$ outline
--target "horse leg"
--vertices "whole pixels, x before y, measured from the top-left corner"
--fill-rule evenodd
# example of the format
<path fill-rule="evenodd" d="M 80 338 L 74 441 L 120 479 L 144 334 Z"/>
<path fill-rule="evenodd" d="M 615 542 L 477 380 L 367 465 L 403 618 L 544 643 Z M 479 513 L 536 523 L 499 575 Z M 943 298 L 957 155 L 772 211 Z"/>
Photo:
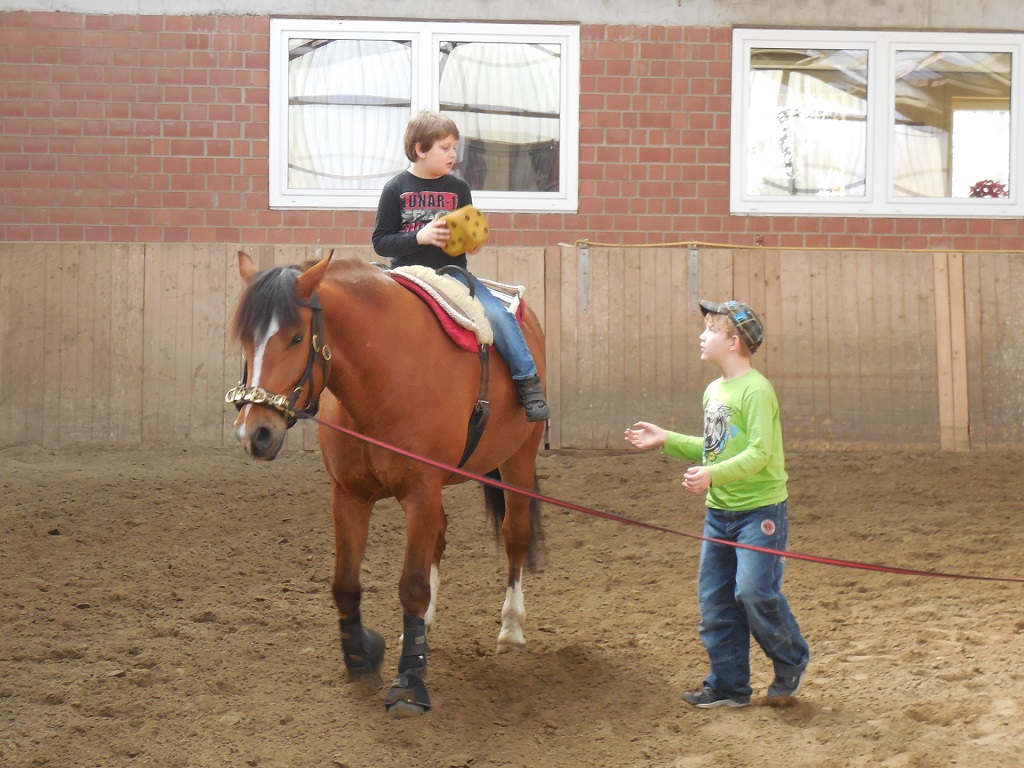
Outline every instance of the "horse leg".
<path fill-rule="evenodd" d="M 531 499 L 518 493 L 505 492 L 505 515 L 502 524 L 502 531 L 508 563 L 508 574 L 505 598 L 501 614 L 502 620 L 497 642 L 499 650 L 524 647 L 526 642 L 523 630 L 526 614 L 522 586 L 522 574 L 533 539 Z M 536 480 L 535 469 L 536 446 L 531 450 L 522 450 L 500 468 L 502 479 L 507 483 L 525 488 L 533 488 Z"/>
<path fill-rule="evenodd" d="M 430 571 L 430 603 L 424 616 L 424 620 L 428 633 L 433 625 L 436 615 L 437 600 L 440 583 L 440 577 L 439 573 L 440 565 L 446 546 L 446 540 L 447 516 L 442 505 L 441 514 L 441 526 L 435 544 L 433 559 Z"/>
<path fill-rule="evenodd" d="M 431 706 L 428 692 L 423 681 L 427 670 L 426 614 L 431 607 L 433 592 L 431 581 L 439 548 L 443 549 L 444 514 L 441 502 L 441 487 L 439 483 L 399 500 L 406 513 L 406 550 L 402 575 L 399 582 L 399 595 L 403 610 L 402 656 L 398 668 L 398 674 L 387 695 L 385 703 L 387 710 L 397 718 L 417 716 L 429 710 Z"/>
<path fill-rule="evenodd" d="M 335 543 L 335 566 L 332 584 L 332 592 L 339 615 L 339 625 L 344 662 L 350 673 L 366 673 L 378 671 L 385 653 L 385 642 L 378 632 L 363 627 L 360 613 L 361 595 L 360 570 L 368 536 L 370 515 L 374 504 L 359 502 L 346 495 L 340 486 L 336 484 L 332 486 L 332 513 Z"/>
<path fill-rule="evenodd" d="M 505 597 L 501 612 L 501 627 L 499 631 L 497 642 L 499 650 L 524 647 L 526 643 L 523 628 L 526 616 L 525 605 L 522 587 L 522 575 L 526 549 L 529 544 L 522 544 L 524 535 L 520 527 L 515 521 L 524 519 L 529 523 L 529 511 L 524 515 L 516 511 L 515 507 L 522 506 L 522 502 L 509 498 L 516 494 L 508 494 L 506 501 L 506 516 L 503 525 L 503 530 L 506 554 L 508 559 L 508 574 Z M 528 528 L 525 535 L 527 541 L 529 536 Z"/>

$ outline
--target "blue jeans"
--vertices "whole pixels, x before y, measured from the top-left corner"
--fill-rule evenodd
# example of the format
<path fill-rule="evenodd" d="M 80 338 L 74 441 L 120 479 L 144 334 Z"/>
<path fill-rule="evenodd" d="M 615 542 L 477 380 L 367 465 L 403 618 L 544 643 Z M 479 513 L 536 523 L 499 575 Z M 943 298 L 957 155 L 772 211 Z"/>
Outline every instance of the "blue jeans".
<path fill-rule="evenodd" d="M 486 316 L 492 327 L 494 338 L 494 346 L 501 355 L 510 369 L 513 380 L 521 380 L 529 378 L 537 374 L 537 370 L 533 356 L 528 347 L 516 317 L 506 309 L 505 305 L 490 292 L 475 276 L 470 274 L 476 297 L 480 300 Z M 465 283 L 461 273 L 453 273 L 456 278 Z"/>
<path fill-rule="evenodd" d="M 780 556 L 705 541 L 702 545 L 698 581 L 698 594 L 701 618 L 699 634 L 709 656 L 711 670 L 704 684 L 733 697 L 750 697 L 750 640 L 751 634 L 773 663 L 776 676 L 790 676 L 803 672 L 809 661 L 809 648 L 781 591 L 784 562 Z M 703 536 L 782 551 L 786 548 L 788 532 L 787 505 L 783 502 L 743 512 L 730 512 L 707 508 Z"/>

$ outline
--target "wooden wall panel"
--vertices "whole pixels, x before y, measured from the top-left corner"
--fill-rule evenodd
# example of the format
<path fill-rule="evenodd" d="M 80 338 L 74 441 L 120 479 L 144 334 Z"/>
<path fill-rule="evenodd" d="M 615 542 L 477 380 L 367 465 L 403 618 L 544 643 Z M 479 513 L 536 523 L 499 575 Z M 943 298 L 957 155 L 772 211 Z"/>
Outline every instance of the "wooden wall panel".
<path fill-rule="evenodd" d="M 604 443 L 606 448 L 621 448 L 625 445 L 623 435 L 625 428 L 637 419 L 628 397 L 628 392 L 639 386 L 640 375 L 639 362 L 633 356 L 636 346 L 633 336 L 624 332 L 622 320 L 629 312 L 633 312 L 640 299 L 636 280 L 627 288 L 627 271 L 636 276 L 636 270 L 627 267 L 636 263 L 636 255 L 622 250 L 615 251 L 609 250 L 606 255 L 606 271 L 607 291 L 603 292 L 604 300 L 595 304 L 595 311 L 603 311 L 604 315 L 602 325 L 605 335 L 606 364 L 601 371 L 604 390 L 609 390 L 612 381 L 621 380 L 626 396 L 607 402 L 603 415 L 607 425 Z"/>
<path fill-rule="evenodd" d="M 939 408 L 939 426 L 940 446 L 947 450 L 968 450 L 970 446 L 967 396 L 966 343 L 963 258 L 961 254 L 938 254 L 933 254 L 934 282 L 935 287 L 936 349 Z"/>
<path fill-rule="evenodd" d="M 194 438 L 191 428 L 193 423 L 193 411 L 200 406 L 192 400 L 192 373 L 195 369 L 197 348 L 201 343 L 195 336 L 195 305 L 202 302 L 203 297 L 197 294 L 200 289 L 195 280 L 195 268 L 202 260 L 203 245 L 198 245 L 187 250 L 172 246 L 163 254 L 165 271 L 174 273 L 174 291 L 163 294 L 165 300 L 174 302 L 173 318 L 168 316 L 164 329 L 173 336 L 173 344 L 168 343 L 166 351 L 170 356 L 168 368 L 172 377 L 173 394 L 167 392 L 167 382 L 161 382 L 161 393 L 166 405 L 170 405 L 172 412 L 163 411 L 172 423 L 170 431 L 164 432 L 173 440 L 187 441 Z"/>
<path fill-rule="evenodd" d="M 930 268 L 932 255 L 924 253 L 908 254 L 886 254 L 886 276 L 890 285 L 903 287 L 899 299 L 890 309 L 890 333 L 887 338 L 893 375 L 889 388 L 892 398 L 893 439 L 903 444 L 934 445 L 938 440 L 938 398 L 936 322 L 936 290 L 934 270 Z M 916 431 L 909 430 L 906 425 L 916 425 Z"/>
<path fill-rule="evenodd" d="M 43 302 L 43 316 L 44 338 L 50 342 L 43 346 L 42 378 L 27 382 L 27 386 L 42 386 L 43 400 L 40 419 L 41 442 L 45 445 L 61 445 L 60 422 L 60 412 L 62 369 L 62 361 L 65 356 L 63 340 L 62 317 L 63 309 L 61 283 L 63 272 L 63 251 L 65 246 L 54 245 L 40 266 L 46 269 L 46 278 Z"/>
<path fill-rule="evenodd" d="M 1002 441 L 1008 437 L 1013 409 L 1008 402 L 1004 411 L 1000 414 L 1000 405 L 1004 402 L 999 389 L 1002 383 L 1014 384 L 1006 380 L 1006 352 L 1012 348 L 1012 340 L 1015 334 L 1014 327 L 1020 324 L 1012 321 L 1005 303 L 1010 299 L 1012 274 L 1011 266 L 1007 257 L 1001 254 L 995 254 L 987 261 L 992 275 L 988 292 L 991 297 L 990 302 L 982 306 L 984 337 L 983 343 L 985 410 L 986 437 L 990 441 Z"/>
<path fill-rule="evenodd" d="M 772 359 L 771 378 L 779 399 L 781 412 L 787 415 L 787 432 L 794 431 L 799 434 L 817 433 L 822 442 L 827 441 L 829 425 L 821 422 L 817 414 L 829 412 L 830 404 L 827 373 L 827 356 L 821 355 L 818 348 L 827 327 L 821 313 L 826 301 L 812 301 L 812 295 L 823 296 L 823 281 L 814 277 L 822 273 L 823 265 L 810 254 L 786 254 L 793 268 L 780 283 L 780 304 L 774 323 L 766 316 L 766 343 L 771 343 Z"/>
<path fill-rule="evenodd" d="M 763 314 L 768 337 L 753 362 L 772 379 L 779 395 L 788 444 L 828 448 L 871 446 L 990 448 L 1024 442 L 1024 337 L 1018 322 L 1024 299 L 1024 254 L 954 254 L 694 248 L 565 247 L 486 249 L 472 261 L 477 274 L 522 285 L 547 334 L 548 395 L 554 409 L 545 444 L 553 448 L 620 449 L 624 427 L 641 418 L 692 434 L 701 428 L 700 394 L 716 372 L 698 358 L 701 317 L 696 298 L 745 300 Z M 0 243 L 0 445 L 164 441 L 233 445 L 234 410 L 222 402 L 224 392 L 238 380 L 239 353 L 228 329 L 242 285 L 237 273 L 236 245 L 33 245 Z M 263 268 L 323 256 L 319 246 L 260 246 L 249 250 Z M 289 437 L 286 450 L 316 449 L 316 427 L 301 423 Z M 334 257 L 376 260 L 370 246 L 338 248 Z"/>
<path fill-rule="evenodd" d="M 688 303 L 687 254 L 667 249 L 614 249 L 593 247 L 586 249 L 564 248 L 559 261 L 562 324 L 558 335 L 560 356 L 551 363 L 559 369 L 561 386 L 555 436 L 562 447 L 612 449 L 624 449 L 623 430 L 638 419 L 673 425 L 692 392 L 692 364 L 676 353 L 686 348 L 692 361 L 698 358 L 699 325 Z M 700 408 L 691 401 L 690 410 Z"/>
<path fill-rule="evenodd" d="M 614 283 L 610 305 L 622 308 L 617 316 L 608 319 L 614 329 L 613 338 L 617 339 L 613 347 L 616 351 L 615 359 L 619 367 L 610 371 L 611 381 L 621 381 L 622 390 L 617 397 L 607 397 L 607 405 L 613 414 L 620 429 L 620 433 L 609 438 L 607 442 L 614 448 L 625 447 L 623 435 L 625 428 L 639 420 L 648 420 L 652 419 L 641 400 L 646 373 L 643 368 L 639 328 L 640 319 L 648 296 L 648 290 L 641 276 L 641 265 L 645 251 L 641 249 L 621 249 L 608 252 L 614 266 L 610 278 Z"/>
<path fill-rule="evenodd" d="M 699 336 L 702 326 L 702 316 L 698 308 L 698 287 L 691 278 L 691 272 L 697 274 L 700 256 L 698 251 L 684 251 L 670 252 L 668 280 L 674 291 L 668 317 L 671 334 L 664 352 L 669 363 L 670 399 L 674 406 L 665 427 L 682 431 L 691 431 L 700 424 L 699 403 L 681 401 L 700 384 L 702 373 L 699 358 Z M 626 423 L 634 421 L 635 416 Z"/>
<path fill-rule="evenodd" d="M 224 381 L 228 358 L 229 318 L 226 314 L 224 298 L 227 292 L 229 269 L 233 269 L 234 260 L 224 248 L 219 246 L 195 246 L 191 277 L 194 296 L 191 323 L 194 340 L 191 370 L 189 384 L 191 404 L 189 430 L 190 438 L 202 444 L 220 444 L 223 440 L 225 422 L 229 415 L 223 396 L 226 389 Z"/>
<path fill-rule="evenodd" d="M 1021 321 L 1021 309 L 1024 305 L 1024 255 L 1009 253 L 964 254 L 964 301 L 968 406 L 971 446 L 992 448 L 1007 444 L 1018 445 L 1024 442 L 1024 334 Z"/>
<path fill-rule="evenodd" d="M 674 380 L 672 374 L 672 339 L 678 336 L 693 339 L 692 331 L 685 327 L 676 328 L 672 326 L 673 304 L 688 293 L 688 284 L 674 285 L 671 279 L 673 260 L 684 260 L 688 257 L 686 251 L 659 248 L 648 251 L 645 262 L 653 267 L 649 285 L 654 287 L 653 337 L 649 352 L 654 362 L 653 369 L 654 379 L 653 386 L 645 387 L 654 391 L 654 410 L 671 409 L 671 413 L 679 413 L 681 408 L 688 410 L 689 404 L 686 399 L 679 400 L 680 383 Z M 615 431 L 616 446 L 619 446 L 625 424 L 620 424 Z M 651 369 L 642 369 L 645 374 Z"/>
<path fill-rule="evenodd" d="M 1024 332 L 1022 328 L 1022 309 L 1024 305 L 1024 264 L 1017 255 L 1001 254 L 1007 263 L 1008 279 L 1001 286 L 1002 292 L 998 304 L 1003 320 L 1003 334 L 999 339 L 999 356 L 1001 381 L 996 381 L 993 376 L 986 379 L 988 385 L 1000 389 L 993 399 L 998 399 L 1000 406 L 997 412 L 988 414 L 988 421 L 997 421 L 1003 425 L 1002 433 L 1005 441 L 1024 442 Z"/>
<path fill-rule="evenodd" d="M 811 396 L 808 409 L 802 412 L 807 422 L 807 428 L 803 430 L 791 429 L 791 433 L 802 439 L 807 435 L 815 435 L 818 446 L 829 447 L 834 437 L 833 406 L 839 404 L 833 402 L 832 371 L 829 341 L 828 261 L 823 254 L 806 254 L 807 260 L 803 265 L 809 274 L 807 293 L 797 297 L 795 310 L 806 323 L 806 328 L 790 332 L 788 328 L 783 328 L 787 345 L 791 336 L 798 340 L 802 331 L 806 333 L 810 341 L 808 350 L 810 358 L 803 361 L 806 368 L 796 367 L 792 374 L 799 378 L 807 376 L 811 377 Z M 799 264 L 786 272 L 785 281 L 800 273 Z M 789 411 L 786 416 L 789 423 L 799 414 Z"/>
<path fill-rule="evenodd" d="M 96 333 L 93 346 L 92 391 L 95 415 L 92 421 L 92 441 L 97 442 L 108 439 L 111 432 L 111 396 L 115 362 L 113 354 L 114 288 L 113 276 L 117 265 L 118 249 L 95 245 L 91 246 L 97 260 L 97 270 L 94 296 Z"/>
<path fill-rule="evenodd" d="M 816 413 L 817 417 L 828 422 L 831 442 L 843 440 L 847 432 L 846 421 L 851 418 L 858 418 L 861 412 L 860 366 L 858 341 L 859 335 L 859 320 L 856 310 L 856 264 L 852 253 L 825 253 L 826 304 L 826 344 L 822 352 L 829 360 L 830 401 L 833 407 L 826 413 Z"/>
<path fill-rule="evenodd" d="M 586 276 L 589 269 L 589 251 L 584 249 L 563 249 L 560 258 L 561 279 L 558 311 L 562 319 L 562 324 L 558 330 L 560 355 L 558 359 L 549 359 L 549 365 L 558 369 L 557 379 L 559 387 L 557 395 L 558 447 L 578 446 L 581 442 L 579 435 L 580 426 L 586 415 L 582 410 L 585 394 L 580 392 L 578 387 L 580 379 L 578 364 L 580 357 L 578 332 L 581 312 L 578 308 L 580 293 L 586 294 Z"/>
<path fill-rule="evenodd" d="M 544 443 L 545 447 L 563 445 L 561 430 L 562 420 L 560 416 L 562 404 L 562 374 L 559 360 L 563 359 L 563 353 L 561 329 L 563 325 L 561 299 L 563 248 L 550 247 L 545 250 L 543 269 L 542 297 L 533 298 L 534 306 L 543 303 L 546 352 L 546 394 L 553 417 L 548 423 Z"/>
<path fill-rule="evenodd" d="M 884 254 L 869 253 L 853 257 L 856 263 L 854 282 L 845 288 L 854 298 L 854 307 L 858 320 L 857 354 L 859 362 L 859 377 L 861 396 L 861 428 L 875 441 L 883 443 L 890 432 L 892 407 L 890 365 L 888 350 L 891 344 L 890 327 L 884 314 L 875 314 L 877 306 L 880 310 L 898 302 L 902 286 L 895 286 L 882 275 L 883 261 L 888 257 Z"/>
<path fill-rule="evenodd" d="M 108 407 L 109 412 L 107 440 L 118 443 L 133 443 L 142 441 L 141 419 L 143 392 L 143 375 L 141 353 L 143 342 L 145 247 L 139 244 L 118 244 L 113 247 L 111 266 L 110 358 L 111 370 Z"/>
<path fill-rule="evenodd" d="M 995 258 L 978 254 L 965 254 L 964 263 L 965 307 L 965 334 L 966 338 L 969 404 L 969 425 L 971 442 L 974 447 L 986 446 L 990 438 L 989 430 L 985 427 L 989 394 L 986 389 L 985 363 L 986 359 L 985 338 L 994 331 L 989 325 L 989 312 L 985 309 L 994 305 L 994 285 L 999 278 L 994 267 Z"/>
<path fill-rule="evenodd" d="M 687 250 L 660 248 L 592 248 L 585 253 L 572 248 L 564 249 L 560 263 L 562 294 L 561 356 L 558 360 L 565 402 L 558 414 L 560 446 L 566 447 L 623 449 L 623 429 L 638 420 L 652 421 L 673 429 L 693 430 L 701 428 L 700 396 L 713 371 L 700 361 L 699 340 L 703 320 L 696 303 L 698 294 L 722 299 L 731 293 L 733 266 L 728 253 L 693 253 L 692 272 L 700 278 L 699 290 L 691 281 L 691 253 Z M 575 310 L 575 321 L 566 316 Z"/>
<path fill-rule="evenodd" d="M 753 363 L 776 383 L 789 442 L 824 447 L 843 447 L 864 443 L 883 446 L 895 439 L 918 445 L 931 445 L 937 438 L 934 359 L 920 353 L 921 345 L 935 349 L 933 302 L 922 305 L 918 294 L 932 295 L 931 275 L 921 255 L 844 252 L 806 253 L 753 250 L 697 249 L 695 288 L 688 249 L 589 248 L 585 254 L 566 248 L 560 263 L 563 289 L 560 369 L 567 400 L 560 412 L 560 444 L 566 447 L 621 447 L 621 428 L 639 418 L 691 433 L 700 429 L 700 396 L 716 371 L 699 360 L 698 338 L 703 322 L 695 300 L 737 298 L 759 310 L 767 326 L 767 339 Z M 614 336 L 605 336 L 591 309 L 606 295 L 610 330 L 620 326 L 624 347 L 621 365 Z M 928 371 L 907 370 L 903 351 L 892 351 L 907 338 L 917 340 L 916 361 Z M 625 295 L 638 297 L 620 302 L 611 287 L 617 283 L 617 254 L 621 254 Z M 908 424 L 898 416 L 910 397 L 923 424 Z M 905 273 L 891 270 L 892 262 L 906 266 Z"/>
<path fill-rule="evenodd" d="M 659 275 L 655 261 L 657 252 L 652 249 L 636 250 L 640 265 L 639 274 L 641 295 L 640 300 L 639 325 L 632 331 L 636 334 L 640 355 L 638 395 L 634 403 L 645 421 L 662 422 L 665 409 L 661 407 L 660 387 L 664 385 L 664 375 L 659 370 L 659 358 L 665 353 L 657 347 L 659 326 L 667 320 L 660 313 L 660 294 L 665 288 L 666 281 Z M 626 393 L 619 391 L 618 398 L 627 397 Z M 624 325 L 623 332 L 628 334 L 631 330 Z"/>
<path fill-rule="evenodd" d="M 173 430 L 174 408 L 169 401 L 173 396 L 175 366 L 173 357 L 177 291 L 177 272 L 173 257 L 173 246 L 155 244 L 147 247 L 143 286 L 142 399 L 142 433 L 144 441 L 173 439 L 170 434 Z"/>
<path fill-rule="evenodd" d="M 41 244 L 0 244 L 0 424 L 4 424 L 4 444 L 27 442 L 43 442 L 42 420 L 45 414 L 45 404 L 42 376 L 46 359 L 47 344 L 56 351 L 58 340 L 55 336 L 47 337 L 45 297 L 48 271 L 43 267 L 54 246 Z"/>
<path fill-rule="evenodd" d="M 608 448 L 609 414 L 605 397 L 609 387 L 608 313 L 610 284 L 610 252 L 592 249 L 590 253 L 589 270 L 585 283 L 581 281 L 578 303 L 577 365 L 578 385 L 577 389 L 581 407 L 578 411 L 577 433 L 581 444 L 601 448 Z"/>

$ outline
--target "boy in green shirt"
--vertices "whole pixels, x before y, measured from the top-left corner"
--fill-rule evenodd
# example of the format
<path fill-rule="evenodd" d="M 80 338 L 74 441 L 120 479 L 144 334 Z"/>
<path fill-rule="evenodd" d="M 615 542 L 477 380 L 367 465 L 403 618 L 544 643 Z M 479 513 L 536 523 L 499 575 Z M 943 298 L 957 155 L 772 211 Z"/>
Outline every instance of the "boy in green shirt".
<path fill-rule="evenodd" d="M 701 359 L 714 363 L 723 375 L 709 384 L 703 396 L 704 437 L 681 435 L 647 422 L 638 422 L 624 432 L 626 441 L 640 449 L 660 447 L 664 454 L 702 462 L 686 470 L 682 486 L 691 493 L 706 494 L 707 507 L 698 578 L 700 636 L 709 656 L 711 670 L 700 690 L 683 693 L 684 700 L 698 708 L 741 707 L 750 704 L 750 640 L 751 634 L 774 664 L 775 677 L 767 692 L 768 704 L 784 704 L 799 691 L 809 659 L 809 648 L 781 591 L 784 559 L 778 555 L 711 541 L 728 542 L 784 552 L 787 540 L 787 484 L 778 402 L 771 383 L 751 365 L 751 357 L 763 341 L 763 326 L 757 313 L 739 301 L 716 302 L 700 301 L 706 327 L 700 337 Z"/>

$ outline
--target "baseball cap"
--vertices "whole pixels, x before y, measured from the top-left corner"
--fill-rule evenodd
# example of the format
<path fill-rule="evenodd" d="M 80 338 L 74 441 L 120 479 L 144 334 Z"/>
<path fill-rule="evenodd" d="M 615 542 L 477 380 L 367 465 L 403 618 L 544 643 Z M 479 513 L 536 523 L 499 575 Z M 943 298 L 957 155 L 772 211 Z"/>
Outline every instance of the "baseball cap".
<path fill-rule="evenodd" d="M 730 318 L 736 327 L 739 335 L 753 355 L 760 346 L 764 337 L 764 330 L 762 322 L 758 314 L 742 302 L 732 300 L 720 303 L 700 299 L 700 307 L 703 315 L 712 314 L 724 315 Z"/>

